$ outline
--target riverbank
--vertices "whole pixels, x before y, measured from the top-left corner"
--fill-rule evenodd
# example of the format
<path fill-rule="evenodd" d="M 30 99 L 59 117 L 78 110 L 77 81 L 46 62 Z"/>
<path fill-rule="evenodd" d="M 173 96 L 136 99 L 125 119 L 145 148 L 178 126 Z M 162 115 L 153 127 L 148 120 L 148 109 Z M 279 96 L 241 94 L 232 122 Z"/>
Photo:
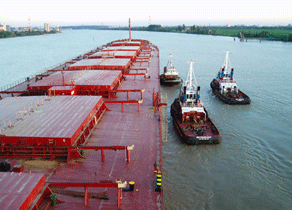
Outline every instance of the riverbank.
<path fill-rule="evenodd" d="M 292 26 L 280 26 L 272 27 L 264 26 L 266 27 L 250 26 L 230 26 L 232 27 L 226 26 L 197 26 L 195 25 L 191 26 L 187 26 L 183 25 L 175 26 L 150 25 L 146 27 L 132 27 L 132 30 L 143 31 L 171 32 L 176 33 L 200 34 L 209 35 L 225 36 L 236 37 L 243 39 L 259 39 L 279 41 L 292 42 Z M 109 30 L 128 30 L 128 27 L 119 27 L 117 28 L 109 28 Z"/>
<path fill-rule="evenodd" d="M 53 34 L 58 32 L 54 30 L 50 30 L 52 31 L 47 32 L 49 31 L 24 31 L 20 32 L 16 31 L 14 32 L 0 31 L 0 38 L 8 38 L 24 36 L 32 36 L 48 34 Z"/>
<path fill-rule="evenodd" d="M 241 27 L 236 26 L 232 27 L 211 27 L 209 28 L 215 31 L 215 35 L 227 36 L 236 37 L 243 39 L 261 39 L 279 41 L 291 42 L 292 40 L 292 27 Z"/>

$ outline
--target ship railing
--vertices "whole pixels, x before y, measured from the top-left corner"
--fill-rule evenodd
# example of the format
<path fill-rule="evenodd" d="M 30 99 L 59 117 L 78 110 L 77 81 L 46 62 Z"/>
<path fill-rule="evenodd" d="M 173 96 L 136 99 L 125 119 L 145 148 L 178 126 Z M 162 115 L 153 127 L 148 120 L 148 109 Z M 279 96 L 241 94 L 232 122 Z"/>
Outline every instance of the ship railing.
<path fill-rule="evenodd" d="M 220 81 L 222 82 L 220 83 L 236 83 L 236 80 L 224 79 Z"/>
<path fill-rule="evenodd" d="M 147 74 L 149 70 L 149 68 L 132 68 L 128 69 L 130 71 L 128 72 L 132 71 L 136 71 L 137 75 L 139 72 L 140 71 L 145 71 Z"/>
<path fill-rule="evenodd" d="M 140 112 L 140 107 L 143 102 L 143 100 L 126 100 L 124 101 L 105 101 L 105 104 L 116 104 L 120 103 L 122 106 L 122 112 L 124 112 L 124 106 L 125 102 L 127 104 L 136 104 L 134 103 L 138 104 L 138 112 Z"/>
<path fill-rule="evenodd" d="M 143 94 L 145 91 L 145 89 L 130 89 L 128 90 L 111 90 L 109 91 L 109 95 L 115 94 L 119 92 L 127 93 L 127 100 L 129 100 L 129 93 L 132 92 L 140 92 L 141 96 L 141 99 L 139 100 L 143 100 Z"/>
<path fill-rule="evenodd" d="M 194 102 L 193 103 L 191 102 L 187 103 L 189 102 L 186 103 L 182 106 L 187 107 L 203 107 L 202 103 L 198 104 Z"/>
<path fill-rule="evenodd" d="M 0 89 L 1 93 L 3 91 L 5 91 L 12 88 L 13 87 L 19 85 L 21 83 L 25 82 L 26 80 L 26 78 L 21 78 L 23 79 L 20 79 L 11 83 L 1 87 Z"/>
<path fill-rule="evenodd" d="M 47 71 L 47 69 L 51 69 L 55 67 L 56 67 L 56 65 L 52 65 L 45 69 L 37 72 L 35 73 L 20 79 L 19 79 L 4 86 L 0 87 L 0 91 L 6 91 L 12 88 L 25 82 L 28 82 L 30 79 L 35 78 L 36 75 L 40 75 L 46 73 Z M 63 64 L 58 65 L 60 66 Z"/>
<path fill-rule="evenodd" d="M 163 99 L 161 96 L 160 100 L 160 104 L 165 104 L 161 106 L 160 111 L 160 117 L 161 121 L 160 119 L 161 136 L 163 142 L 167 142 L 168 128 L 167 110 L 167 93 Z"/>
<path fill-rule="evenodd" d="M 109 180 L 100 180 L 100 182 L 99 183 L 93 182 L 67 182 L 59 182 L 61 183 L 53 182 L 47 184 L 49 184 L 48 186 L 52 188 L 68 188 L 66 187 L 75 188 L 84 188 L 84 194 L 81 192 L 84 196 L 84 206 L 87 206 L 88 204 L 89 199 L 92 195 L 94 193 L 90 193 L 88 189 L 89 187 L 92 188 L 116 188 L 117 190 L 117 207 L 119 208 L 121 203 L 122 195 L 121 189 L 126 189 L 127 185 L 127 183 L 126 181 L 122 183 L 121 181 L 117 181 L 114 183 L 113 181 Z M 78 194 L 79 196 L 78 192 L 71 192 L 72 195 Z M 132 191 L 130 186 L 130 190 L 128 191 Z"/>
<path fill-rule="evenodd" d="M 76 146 L 47 146 L 49 145 L 30 146 L 6 145 L 3 142 L 0 146 L 0 158 L 42 158 L 46 159 L 48 158 L 52 159 L 59 158 L 67 158 L 67 163 L 72 159 L 83 158 L 84 150 L 90 150 L 101 151 L 102 162 L 106 161 L 105 160 L 105 151 L 108 150 L 116 151 L 119 150 L 126 150 L 126 160 L 129 164 L 130 160 L 130 151 L 134 150 L 134 145 L 128 146 L 80 146 L 82 145 Z"/>
<path fill-rule="evenodd" d="M 49 70 L 47 69 L 52 69 L 52 70 L 57 68 L 63 65 L 67 62 L 77 58 L 73 58 L 68 60 L 67 60 L 58 64 L 51 65 L 44 69 L 36 72 L 36 73 L 30 75 L 23 78 L 19 79 L 16 81 L 9 83 L 8 84 L 1 87 L 0 88 L 0 92 L 9 90 L 10 89 L 18 85 L 27 81 L 29 80 L 27 79 L 35 78 L 36 75 L 40 75 L 45 73 Z M 91 52 L 100 48 L 98 47 L 95 49 L 91 50 Z M 87 50 L 83 55 L 87 54 L 88 52 Z"/>
<path fill-rule="evenodd" d="M 146 81 L 147 79 L 148 73 L 125 73 L 124 76 L 134 76 L 134 81 L 137 81 L 136 76 L 144 76 L 144 80 Z"/>

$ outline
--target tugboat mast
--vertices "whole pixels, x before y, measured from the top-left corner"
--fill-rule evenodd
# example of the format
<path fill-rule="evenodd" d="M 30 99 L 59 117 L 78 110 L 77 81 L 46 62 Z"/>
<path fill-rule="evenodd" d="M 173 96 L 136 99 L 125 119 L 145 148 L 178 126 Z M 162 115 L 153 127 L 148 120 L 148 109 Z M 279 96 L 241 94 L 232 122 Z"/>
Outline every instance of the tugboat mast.
<path fill-rule="evenodd" d="M 170 60 L 170 68 L 172 68 L 173 67 L 172 62 L 173 61 L 172 58 L 173 58 L 172 53 L 169 54 Z"/>
<path fill-rule="evenodd" d="M 190 65 L 190 68 L 188 74 L 187 79 L 185 83 L 185 86 L 189 87 L 193 87 L 193 77 L 195 81 L 195 87 L 197 87 L 197 83 L 196 78 L 194 75 L 193 70 L 193 63 L 195 62 L 191 61 L 187 63 L 191 64 Z"/>
<path fill-rule="evenodd" d="M 232 53 L 230 51 L 226 51 L 226 57 L 224 62 L 223 67 L 225 71 L 225 72 L 229 72 L 228 69 L 229 65 L 231 69 L 231 64 L 229 58 L 229 53 Z"/>

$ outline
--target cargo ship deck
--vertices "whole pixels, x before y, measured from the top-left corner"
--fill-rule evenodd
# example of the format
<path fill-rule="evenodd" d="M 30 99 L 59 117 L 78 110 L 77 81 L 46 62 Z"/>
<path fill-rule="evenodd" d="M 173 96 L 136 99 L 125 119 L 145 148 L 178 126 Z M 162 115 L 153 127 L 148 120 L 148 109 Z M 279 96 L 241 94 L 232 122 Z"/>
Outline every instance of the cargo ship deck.
<path fill-rule="evenodd" d="M 144 40 L 118 40 L 99 49 L 95 53 L 108 50 L 116 52 L 120 49 L 134 51 L 129 58 L 101 58 L 102 62 L 93 63 L 97 59 L 86 58 L 72 63 L 66 67 L 57 68 L 47 77 L 35 82 L 26 81 L 29 85 L 26 91 L 26 84 L 21 84 L 13 89 L 19 89 L 19 96 L 21 92 L 43 89 L 48 95 L 40 96 L 11 97 L 9 91 L 2 92 L 3 98 L 0 102 L 0 108 L 4 111 L 11 110 L 1 116 L 0 160 L 8 162 L 12 168 L 0 174 L 7 174 L 15 180 L 15 173 L 19 173 L 17 182 L 23 187 L 15 192 L 29 192 L 36 187 L 31 193 L 26 193 L 28 198 L 19 200 L 16 209 L 20 209 L 24 204 L 31 209 L 163 209 L 163 193 L 161 185 L 162 173 L 162 146 L 160 112 L 159 51 L 157 47 Z M 0 187 L 8 191 L 2 195 L 6 199 L 0 199 L 0 205 L 8 209 L 14 207 L 14 187 L 6 184 L 9 180 L 0 178 Z M 72 90 L 63 83 L 74 75 L 72 70 L 78 73 L 81 77 L 73 83 L 77 87 L 80 83 L 91 91 L 86 94 L 72 94 Z M 96 89 L 106 88 L 111 94 L 106 95 L 92 94 Z M 33 180 L 32 174 L 40 174 L 33 183 L 26 180 Z M 51 94 L 55 91 L 69 89 L 68 93 L 62 91 L 57 94 Z M 93 80 L 92 87 L 86 87 Z M 77 70 L 88 70 L 81 73 Z M 45 183 L 41 175 L 45 176 Z M 131 55 L 126 52 L 122 55 Z M 106 79 L 100 79 L 104 75 Z"/>

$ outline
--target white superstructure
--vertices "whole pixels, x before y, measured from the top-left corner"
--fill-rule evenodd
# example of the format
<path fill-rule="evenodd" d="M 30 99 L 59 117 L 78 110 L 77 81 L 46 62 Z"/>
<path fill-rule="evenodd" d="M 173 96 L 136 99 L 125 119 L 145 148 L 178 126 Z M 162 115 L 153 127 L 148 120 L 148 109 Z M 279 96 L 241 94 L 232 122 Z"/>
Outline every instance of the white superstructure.
<path fill-rule="evenodd" d="M 180 97 L 182 98 L 181 102 L 182 114 L 192 112 L 202 113 L 206 118 L 206 114 L 203 107 L 203 103 L 201 102 L 200 95 L 200 88 L 197 84 L 196 78 L 194 73 L 193 64 L 192 60 L 190 63 L 189 61 L 190 67 L 186 81 L 185 81 L 180 93 Z"/>
<path fill-rule="evenodd" d="M 169 67 L 168 64 L 164 70 L 164 75 L 167 79 L 167 77 L 176 78 L 178 77 L 178 73 L 175 67 L 174 65 L 173 67 L 173 59 L 172 59 L 173 57 L 171 53 L 169 55 L 170 59 L 169 64 Z"/>
<path fill-rule="evenodd" d="M 238 88 L 235 80 L 233 80 L 234 69 L 230 67 L 232 66 L 231 65 L 229 57 L 229 51 L 226 52 L 226 57 L 223 65 L 221 69 L 220 69 L 218 73 L 217 78 L 219 82 L 219 87 L 221 91 L 221 94 L 228 93 L 226 92 L 233 93 L 238 93 Z"/>

